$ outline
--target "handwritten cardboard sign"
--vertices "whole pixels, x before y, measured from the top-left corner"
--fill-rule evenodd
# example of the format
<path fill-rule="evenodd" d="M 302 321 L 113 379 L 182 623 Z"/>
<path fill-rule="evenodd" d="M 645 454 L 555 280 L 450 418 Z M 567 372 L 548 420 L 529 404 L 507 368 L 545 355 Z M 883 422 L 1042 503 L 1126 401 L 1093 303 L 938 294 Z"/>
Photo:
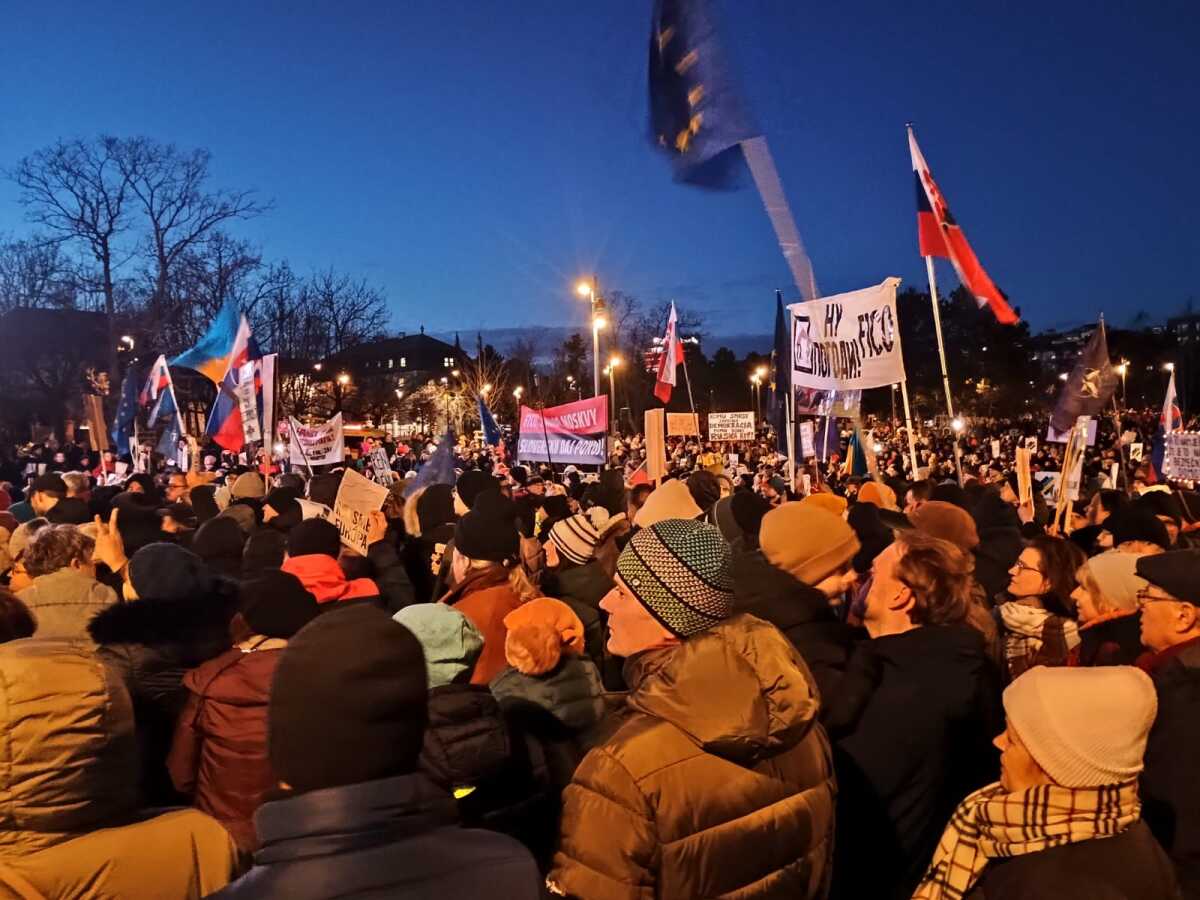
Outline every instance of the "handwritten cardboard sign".
<path fill-rule="evenodd" d="M 380 510 L 388 493 L 388 488 L 371 481 L 351 469 L 347 469 L 344 473 L 335 501 L 333 512 L 333 521 L 337 525 L 343 544 L 361 555 L 367 555 L 370 513 Z"/>

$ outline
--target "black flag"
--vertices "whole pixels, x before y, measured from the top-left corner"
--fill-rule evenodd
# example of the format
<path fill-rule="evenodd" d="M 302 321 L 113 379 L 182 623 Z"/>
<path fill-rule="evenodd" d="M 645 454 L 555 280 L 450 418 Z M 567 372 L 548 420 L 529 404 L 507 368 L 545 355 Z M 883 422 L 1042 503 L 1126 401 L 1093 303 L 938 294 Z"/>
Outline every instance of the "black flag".
<path fill-rule="evenodd" d="M 1066 432 L 1072 428 L 1079 416 L 1094 416 L 1100 413 L 1112 396 L 1118 381 L 1118 376 L 1109 359 L 1104 326 L 1101 322 L 1077 361 L 1060 394 L 1051 418 L 1051 425 L 1057 432 Z"/>

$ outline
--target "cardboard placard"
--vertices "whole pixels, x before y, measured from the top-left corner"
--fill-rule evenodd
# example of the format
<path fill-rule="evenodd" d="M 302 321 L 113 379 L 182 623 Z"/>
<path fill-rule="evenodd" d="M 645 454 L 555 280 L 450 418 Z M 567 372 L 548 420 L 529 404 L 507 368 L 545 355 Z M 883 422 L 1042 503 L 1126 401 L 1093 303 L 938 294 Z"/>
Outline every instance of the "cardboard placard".
<path fill-rule="evenodd" d="M 667 467 L 665 432 L 665 413 L 662 408 L 646 410 L 644 421 L 645 445 L 646 461 L 645 466 L 647 478 L 656 483 L 666 475 Z"/>
<path fill-rule="evenodd" d="M 752 410 L 747 412 L 710 413 L 708 419 L 709 442 L 753 441 L 755 436 L 755 414 Z"/>
<path fill-rule="evenodd" d="M 1032 453 L 1036 453 L 1038 446 L 1038 440 L 1036 436 L 1029 436 L 1024 438 L 1024 447 Z"/>
<path fill-rule="evenodd" d="M 333 521 L 337 525 L 343 544 L 361 555 L 367 555 L 367 543 L 370 513 L 380 510 L 388 494 L 387 488 L 373 482 L 351 469 L 347 469 L 344 473 L 335 501 L 333 512 Z"/>
<path fill-rule="evenodd" d="M 1143 459 L 1144 451 L 1144 447 L 1143 443 L 1138 442 L 1129 444 L 1129 457 L 1132 462 L 1141 462 Z"/>
<path fill-rule="evenodd" d="M 666 413 L 666 420 L 667 436 L 700 436 L 698 415 L 690 413 Z"/>
<path fill-rule="evenodd" d="M 1016 470 L 1018 482 L 1018 502 L 1023 505 L 1032 503 L 1032 485 L 1030 463 L 1031 451 L 1026 447 L 1017 447 L 1016 452 Z"/>

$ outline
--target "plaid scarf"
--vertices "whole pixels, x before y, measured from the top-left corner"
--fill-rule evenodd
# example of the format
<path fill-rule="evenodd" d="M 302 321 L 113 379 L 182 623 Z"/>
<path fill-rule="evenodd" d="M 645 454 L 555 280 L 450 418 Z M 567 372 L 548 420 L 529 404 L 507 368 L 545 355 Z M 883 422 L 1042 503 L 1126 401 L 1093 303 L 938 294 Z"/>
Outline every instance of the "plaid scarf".
<path fill-rule="evenodd" d="M 999 606 L 998 610 L 1004 626 L 1005 654 L 1008 659 L 1029 657 L 1040 651 L 1043 645 L 1042 635 L 1047 621 L 1054 614 L 1038 607 L 1029 606 L 1010 601 Z M 1068 651 L 1073 649 L 1081 642 L 1077 624 L 1072 620 L 1066 619 L 1063 623 L 1064 636 Z"/>
<path fill-rule="evenodd" d="M 1141 809 L 1136 781 L 1120 785 L 1075 789 L 1046 784 L 1018 793 L 1006 793 L 998 782 L 970 794 L 957 808 L 939 842 L 930 867 L 913 896 L 913 900 L 957 900 L 969 892 L 990 860 L 1024 855 L 1063 845 L 1117 835 L 1139 820 Z"/>

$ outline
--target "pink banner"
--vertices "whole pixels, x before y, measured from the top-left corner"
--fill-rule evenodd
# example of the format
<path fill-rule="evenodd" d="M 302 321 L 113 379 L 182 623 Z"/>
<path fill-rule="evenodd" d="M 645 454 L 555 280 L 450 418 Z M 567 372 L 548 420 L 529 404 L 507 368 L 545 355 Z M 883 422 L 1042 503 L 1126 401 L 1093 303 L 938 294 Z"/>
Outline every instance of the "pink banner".
<path fill-rule="evenodd" d="M 606 437 L 608 429 L 608 408 L 607 395 L 539 410 L 521 406 L 518 446 L 518 459 L 523 462 L 551 462 L 557 464 L 577 464 L 602 465 L 606 460 Z"/>

